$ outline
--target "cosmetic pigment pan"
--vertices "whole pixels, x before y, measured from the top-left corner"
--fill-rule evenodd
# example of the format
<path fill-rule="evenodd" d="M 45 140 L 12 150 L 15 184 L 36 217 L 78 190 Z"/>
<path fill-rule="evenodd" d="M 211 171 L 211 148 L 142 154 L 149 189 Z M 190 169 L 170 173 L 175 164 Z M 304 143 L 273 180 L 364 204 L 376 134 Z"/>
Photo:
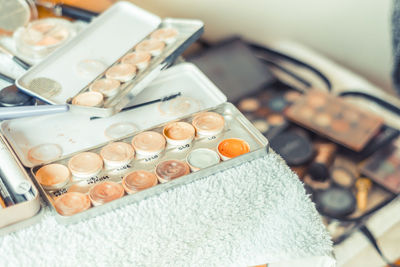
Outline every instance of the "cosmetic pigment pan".
<path fill-rule="evenodd" d="M 121 85 L 120 91 L 116 95 L 106 98 L 102 107 L 89 107 L 72 105 L 69 110 L 98 117 L 105 117 L 110 116 L 118 112 L 139 93 L 165 68 L 172 64 L 177 57 L 191 44 L 200 37 L 203 31 L 203 22 L 196 20 L 167 18 L 163 20 L 153 14 L 139 8 L 128 2 L 122 1 L 116 3 L 93 21 L 73 39 L 50 55 L 41 62 L 30 69 L 16 81 L 17 88 L 49 104 L 71 104 L 72 99 L 78 94 L 88 91 L 91 83 L 103 77 L 109 68 L 119 63 L 125 55 L 134 51 L 137 44 L 144 40 L 149 39 L 151 34 L 158 28 L 175 28 L 179 33 L 175 41 L 165 47 L 161 54 L 153 58 L 147 68 L 137 73 L 135 78 Z M 62 88 L 51 96 L 43 94 L 40 90 L 31 90 L 31 84 L 35 79 L 44 77 L 59 84 Z M 107 67 L 103 71 L 83 74 L 76 69 L 83 60 L 92 60 L 100 62 Z"/>

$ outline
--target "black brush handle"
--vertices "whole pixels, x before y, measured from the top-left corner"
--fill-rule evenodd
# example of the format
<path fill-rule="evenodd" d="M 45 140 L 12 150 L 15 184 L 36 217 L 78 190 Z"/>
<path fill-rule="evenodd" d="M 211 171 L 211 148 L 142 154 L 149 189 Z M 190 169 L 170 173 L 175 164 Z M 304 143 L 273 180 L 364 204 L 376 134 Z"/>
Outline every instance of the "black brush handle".
<path fill-rule="evenodd" d="M 15 62 L 20 66 L 26 70 L 27 70 L 32 66 L 19 58 L 15 56 L 14 57 L 13 55 L 12 60 Z"/>
<path fill-rule="evenodd" d="M 15 81 L 16 80 L 4 74 L 0 73 L 0 79 L 1 79 L 10 83 L 14 84 Z"/>
<path fill-rule="evenodd" d="M 91 20 L 95 17 L 99 15 L 99 13 L 94 12 L 80 8 L 65 4 L 59 4 L 55 6 L 55 11 L 60 15 L 75 19 L 80 20 L 87 22 L 91 22 Z"/>

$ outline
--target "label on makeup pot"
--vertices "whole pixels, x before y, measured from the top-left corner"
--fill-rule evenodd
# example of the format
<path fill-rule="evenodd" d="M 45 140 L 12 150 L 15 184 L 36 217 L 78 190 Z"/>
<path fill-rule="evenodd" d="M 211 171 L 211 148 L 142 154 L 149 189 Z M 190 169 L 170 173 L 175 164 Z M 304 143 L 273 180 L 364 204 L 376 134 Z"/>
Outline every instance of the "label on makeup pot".
<path fill-rule="evenodd" d="M 66 188 L 62 188 L 58 190 L 53 192 L 52 194 L 54 197 L 58 197 L 68 192 Z"/>
<path fill-rule="evenodd" d="M 88 179 L 86 181 L 88 185 L 97 183 L 105 180 L 110 179 L 110 176 L 106 175 L 104 176 L 95 176 Z"/>
<path fill-rule="evenodd" d="M 154 155 L 143 159 L 144 162 L 150 162 L 155 160 L 159 158 L 159 157 L 158 153 L 157 155 Z"/>
<path fill-rule="evenodd" d="M 189 149 L 191 145 L 189 144 L 185 144 L 187 145 L 184 145 L 177 147 L 177 150 L 182 151 Z"/>

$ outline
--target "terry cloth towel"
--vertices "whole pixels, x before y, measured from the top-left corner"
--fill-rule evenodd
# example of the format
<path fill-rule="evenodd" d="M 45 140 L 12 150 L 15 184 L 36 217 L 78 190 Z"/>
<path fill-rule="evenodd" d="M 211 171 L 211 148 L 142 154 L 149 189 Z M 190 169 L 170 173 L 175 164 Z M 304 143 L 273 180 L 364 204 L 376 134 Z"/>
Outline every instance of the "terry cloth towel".
<path fill-rule="evenodd" d="M 335 263 L 331 256 L 332 244 L 328 235 L 314 206 L 298 178 L 277 154 L 271 152 L 267 156 L 243 163 L 235 167 L 179 187 L 168 190 L 158 195 L 75 224 L 61 225 L 56 222 L 50 211 L 46 208 L 45 215 L 41 222 L 28 228 L 0 237 L 0 266 L 245 266 L 319 256 L 327 257 L 327 260 L 316 260 L 314 264 L 309 262 L 306 266 L 331 266 Z"/>

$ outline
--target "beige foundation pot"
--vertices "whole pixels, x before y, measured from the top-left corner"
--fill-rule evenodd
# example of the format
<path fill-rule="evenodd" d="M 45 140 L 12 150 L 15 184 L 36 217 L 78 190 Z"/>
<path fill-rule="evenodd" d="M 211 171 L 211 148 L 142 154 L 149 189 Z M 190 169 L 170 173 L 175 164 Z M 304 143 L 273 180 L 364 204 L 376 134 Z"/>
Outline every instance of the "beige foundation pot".
<path fill-rule="evenodd" d="M 124 195 L 124 189 L 120 184 L 113 182 L 109 181 L 105 181 L 105 182 L 100 183 L 92 187 L 89 192 L 89 197 L 93 205 L 94 206 L 98 206 L 114 200 L 120 198 Z"/>
<path fill-rule="evenodd" d="M 150 40 L 145 40 L 138 44 L 135 49 L 137 53 L 138 52 L 146 52 L 150 53 L 153 57 L 159 56 L 162 52 L 165 47 L 165 46 L 164 42 L 158 40 L 152 39 L 148 39 Z"/>
<path fill-rule="evenodd" d="M 224 117 L 217 113 L 213 112 L 207 112 L 196 115 L 193 119 L 192 124 L 196 130 L 196 133 L 198 137 L 208 137 L 215 136 L 219 134 L 224 130 L 224 126 L 225 122 Z"/>
<path fill-rule="evenodd" d="M 137 134 L 139 135 L 134 136 L 131 143 L 135 150 L 138 159 L 158 158 L 158 155 L 162 153 L 165 148 L 166 142 L 164 136 L 159 133 L 152 131 L 148 131 Z"/>
<path fill-rule="evenodd" d="M 169 145 L 175 147 L 180 146 L 178 147 L 183 147 L 187 146 L 188 147 L 194 138 L 195 134 L 195 130 L 193 126 L 191 124 L 184 122 L 174 122 L 167 124 L 163 129 L 163 134 Z"/>
<path fill-rule="evenodd" d="M 105 78 L 104 78 L 97 80 L 90 85 L 89 90 L 95 92 L 102 93 L 105 97 L 109 97 L 113 96 L 118 93 L 120 86 L 120 82 L 117 80 Z"/>
<path fill-rule="evenodd" d="M 91 207 L 91 203 L 89 197 L 85 194 L 77 192 L 69 192 L 62 195 L 55 200 L 54 204 L 57 211 L 59 213 L 64 216 L 70 216 L 79 213 L 88 209 Z"/>
<path fill-rule="evenodd" d="M 125 166 L 130 163 L 133 159 L 135 154 L 133 147 L 129 144 L 122 142 L 115 142 L 107 145 L 102 148 L 100 152 L 100 156 L 101 156 L 104 162 L 104 165 L 106 169 L 114 169 L 119 168 Z"/>
<path fill-rule="evenodd" d="M 36 172 L 36 178 L 43 188 L 47 190 L 54 190 L 59 189 L 65 185 L 70 181 L 71 174 L 68 168 L 65 166 L 61 164 L 50 164 L 42 167 Z"/>
<path fill-rule="evenodd" d="M 84 152 L 76 155 L 71 158 L 68 163 L 68 167 L 71 172 L 75 177 L 80 178 L 89 178 L 98 174 L 102 169 L 103 165 L 103 161 L 101 157 L 97 154 L 92 152 Z"/>
<path fill-rule="evenodd" d="M 150 37 L 152 39 L 165 42 L 166 44 L 170 44 L 176 41 L 176 39 L 178 35 L 179 34 L 177 30 L 173 28 L 162 28 L 153 32 Z"/>
<path fill-rule="evenodd" d="M 184 162 L 177 160 L 168 160 L 162 162 L 157 165 L 156 169 L 156 173 L 157 177 L 160 182 L 160 183 L 164 183 L 180 177 L 186 175 L 190 173 L 190 169 L 188 165 Z"/>
<path fill-rule="evenodd" d="M 89 92 L 85 92 L 78 95 L 73 98 L 72 103 L 74 105 L 84 106 L 93 107 L 101 107 L 103 104 L 104 98 L 102 93 L 90 91 Z"/>
<path fill-rule="evenodd" d="M 135 52 L 129 53 L 122 58 L 121 62 L 125 64 L 129 64 L 134 65 L 140 70 L 144 70 L 149 64 L 151 60 L 151 54 L 148 52 L 140 52 L 139 51 Z"/>
<path fill-rule="evenodd" d="M 117 64 L 108 69 L 105 74 L 108 79 L 112 79 L 117 80 L 121 82 L 126 82 L 132 80 L 136 75 L 137 69 L 135 65 L 122 63 L 121 64 Z"/>
<path fill-rule="evenodd" d="M 137 192 L 151 187 L 156 185 L 158 182 L 157 176 L 154 173 L 143 170 L 139 170 L 131 172 L 124 176 L 122 183 L 122 185 L 127 193 L 128 194 L 132 194 Z"/>

